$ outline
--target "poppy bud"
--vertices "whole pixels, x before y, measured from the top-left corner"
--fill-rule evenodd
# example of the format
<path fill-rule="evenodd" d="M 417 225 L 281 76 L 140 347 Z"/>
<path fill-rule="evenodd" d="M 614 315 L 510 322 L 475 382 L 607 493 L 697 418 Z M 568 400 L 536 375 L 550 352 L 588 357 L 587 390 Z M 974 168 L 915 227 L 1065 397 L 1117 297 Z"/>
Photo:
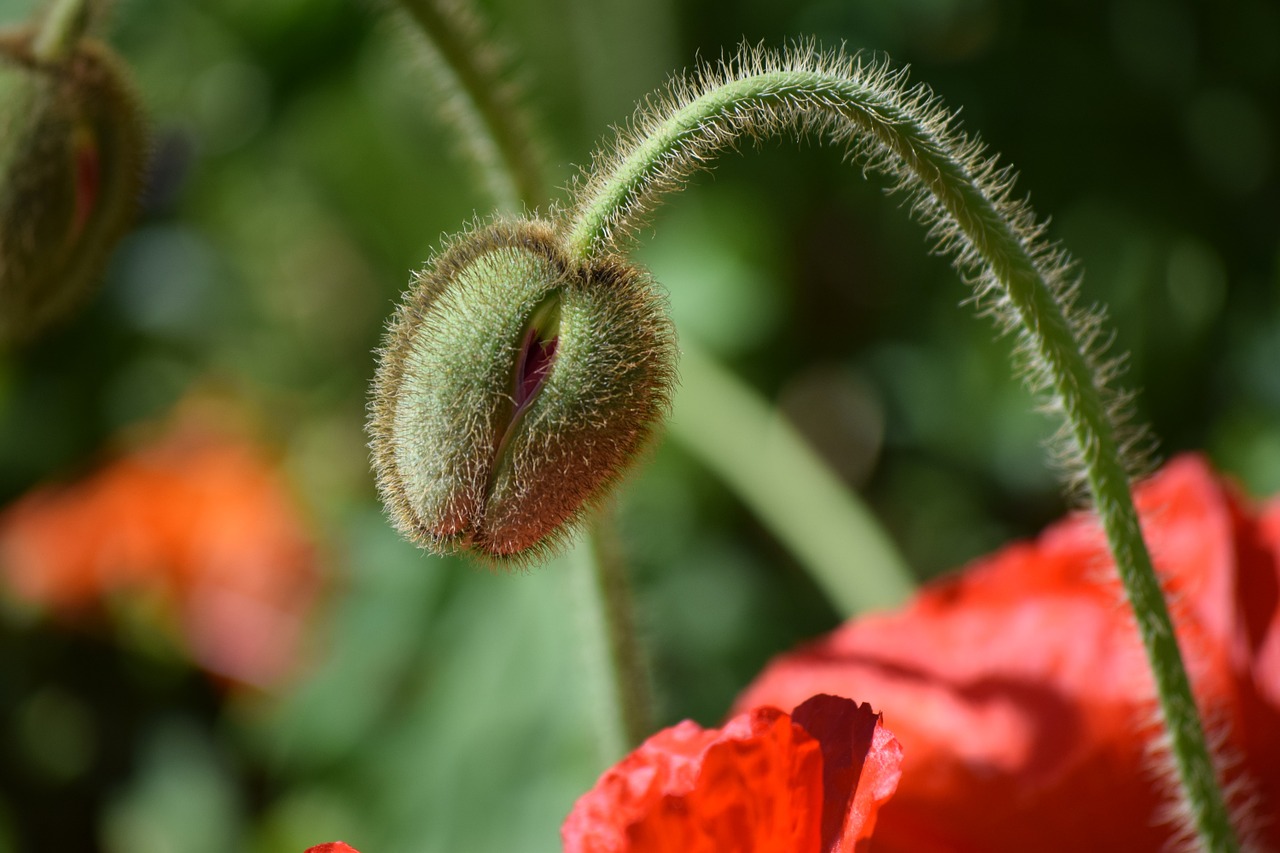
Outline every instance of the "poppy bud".
<path fill-rule="evenodd" d="M 32 30 L 0 31 L 0 343 L 28 339 L 74 306 L 99 276 L 109 253 L 132 221 L 140 189 L 145 142 L 139 115 L 118 63 L 102 44 L 82 38 L 58 60 L 40 60 L 32 50 Z"/>
<path fill-rule="evenodd" d="M 374 386 L 370 432 L 379 489 L 398 528 L 418 543 L 438 553 L 467 548 L 493 560 L 530 558 L 556 545 L 589 506 L 600 500 L 640 451 L 668 409 L 674 375 L 675 337 L 662 297 L 649 276 L 613 257 L 576 264 L 562 252 L 552 226 L 538 221 L 499 222 L 459 237 L 422 272 L 390 324 Z"/>

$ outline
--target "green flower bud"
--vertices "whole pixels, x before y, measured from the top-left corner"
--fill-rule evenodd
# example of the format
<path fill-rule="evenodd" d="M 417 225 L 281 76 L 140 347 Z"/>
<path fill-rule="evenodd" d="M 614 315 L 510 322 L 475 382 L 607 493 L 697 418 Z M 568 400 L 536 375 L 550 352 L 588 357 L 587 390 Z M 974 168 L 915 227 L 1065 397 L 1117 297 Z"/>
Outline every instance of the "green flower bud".
<path fill-rule="evenodd" d="M 529 559 L 557 545 L 587 509 L 600 500 L 642 450 L 668 408 L 674 378 L 675 338 L 663 298 L 649 276 L 613 257 L 575 265 L 562 251 L 552 226 L 538 221 L 499 222 L 455 239 L 417 278 L 389 328 L 374 386 L 370 434 L 379 490 L 398 528 L 421 545 L 437 552 L 467 549 L 492 560 Z"/>
<path fill-rule="evenodd" d="M 41 61 L 33 54 L 31 30 L 0 32 L 0 342 L 27 340 L 76 305 L 99 276 L 111 250 L 131 223 L 139 196 L 145 143 L 140 118 L 120 67 L 105 46 L 82 38 L 59 60 Z"/>

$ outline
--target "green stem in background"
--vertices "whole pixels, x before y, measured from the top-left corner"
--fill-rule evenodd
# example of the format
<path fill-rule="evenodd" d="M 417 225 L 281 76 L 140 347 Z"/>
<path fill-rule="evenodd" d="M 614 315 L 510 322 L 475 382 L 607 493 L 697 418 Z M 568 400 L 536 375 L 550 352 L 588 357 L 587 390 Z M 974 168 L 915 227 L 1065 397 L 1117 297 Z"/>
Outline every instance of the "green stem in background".
<path fill-rule="evenodd" d="M 870 169 L 885 172 L 910 194 L 912 209 L 977 289 L 977 301 L 1006 328 L 1016 331 L 1029 383 L 1064 414 L 1069 450 L 1091 492 L 1153 672 L 1159 704 L 1170 737 L 1177 773 L 1194 827 L 1206 850 L 1238 849 L 1176 641 L 1172 623 L 1140 529 L 1124 458 L 1125 442 L 1116 435 L 1123 409 L 1107 384 L 1109 367 L 1096 349 L 1098 319 L 1072 310 L 1074 280 L 1066 256 L 1043 241 L 1043 227 L 1024 204 L 1010 200 L 1011 174 L 983 155 L 980 146 L 954 130 L 951 120 L 925 88 L 905 89 L 902 74 L 802 47 L 782 55 L 747 49 L 719 70 L 704 69 L 695 80 L 676 82 L 669 96 L 619 139 L 616 149 L 597 156 L 567 222 L 567 251 L 581 259 L 617 250 L 663 193 L 678 189 L 717 152 L 744 137 L 813 132 L 847 148 Z"/>
<path fill-rule="evenodd" d="M 438 59 L 434 76 L 447 99 L 443 111 L 458 129 L 468 157 L 472 158 L 496 203 L 504 210 L 518 211 L 522 204 L 534 206 L 545 201 L 547 191 L 543 168 L 532 133 L 513 87 L 504 82 L 498 55 L 483 34 L 483 28 L 469 8 L 456 0 L 400 0 L 402 6 L 419 26 Z"/>
<path fill-rule="evenodd" d="M 833 604 L 843 615 L 894 606 L 906 600 L 914 589 L 913 577 L 877 520 L 835 476 L 785 418 L 695 344 L 685 340 L 681 362 L 681 379 L 668 428 L 673 438 L 732 487 L 776 538 L 802 562 Z"/>
<path fill-rule="evenodd" d="M 33 40 L 32 51 L 34 58 L 43 63 L 51 64 L 59 62 L 69 54 L 86 30 L 90 16 L 89 0 L 56 0 L 45 13 Z"/>

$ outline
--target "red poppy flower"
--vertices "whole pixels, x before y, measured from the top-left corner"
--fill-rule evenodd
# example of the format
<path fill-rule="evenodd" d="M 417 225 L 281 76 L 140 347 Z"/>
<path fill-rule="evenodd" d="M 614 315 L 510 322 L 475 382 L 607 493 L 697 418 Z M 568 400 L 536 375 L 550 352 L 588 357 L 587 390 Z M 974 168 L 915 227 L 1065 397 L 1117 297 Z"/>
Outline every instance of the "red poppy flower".
<path fill-rule="evenodd" d="M 1171 811 L 1151 678 L 1097 525 L 1083 516 L 1054 525 L 1034 542 L 1014 545 L 952 577 L 926 587 L 903 611 L 855 619 L 830 635 L 773 662 L 739 700 L 739 707 L 791 703 L 821 691 L 858 695 L 882 709 L 905 754 L 900 788 L 878 817 L 875 850 L 954 851 L 1159 850 L 1179 838 L 1178 820 Z M 1193 689 L 1224 771 L 1237 826 L 1257 845 L 1280 851 L 1280 697 L 1280 502 L 1258 515 L 1199 458 L 1181 458 L 1138 489 L 1137 498 L 1154 558 L 1169 596 Z"/>
<path fill-rule="evenodd" d="M 181 633 L 192 656 L 203 668 L 239 683 L 266 686 L 278 680 L 292 665 L 318 582 L 314 549 L 281 476 L 258 447 L 205 406 L 189 407 L 157 438 L 70 485 L 38 487 L 0 513 L 0 575 L 14 597 L 66 619 L 124 600 L 127 608 L 152 613 Z"/>
<path fill-rule="evenodd" d="M 344 842 L 339 841 L 325 843 L 308 848 L 304 853 L 360 853 L 357 850 Z"/>
<path fill-rule="evenodd" d="M 689 720 L 657 733 L 602 776 L 593 789 L 578 800 L 561 830 L 565 853 L 732 853 L 819 853 L 826 850 L 850 853 L 872 833 L 878 809 L 893 793 L 898 781 L 901 750 L 869 706 L 822 694 L 803 702 L 790 716 L 773 708 L 755 708 L 732 719 L 721 729 L 704 729 Z"/>

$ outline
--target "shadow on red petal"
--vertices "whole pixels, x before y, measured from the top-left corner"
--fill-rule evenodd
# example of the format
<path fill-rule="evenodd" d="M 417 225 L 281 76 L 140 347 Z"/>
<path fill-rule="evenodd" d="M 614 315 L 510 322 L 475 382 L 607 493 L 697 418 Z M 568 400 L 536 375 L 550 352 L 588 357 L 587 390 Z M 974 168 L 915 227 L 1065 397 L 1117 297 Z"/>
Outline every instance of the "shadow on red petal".
<path fill-rule="evenodd" d="M 870 706 L 822 693 L 809 699 L 793 710 L 792 719 L 820 743 L 823 759 L 823 779 L 822 850 L 838 853 L 855 850 L 857 843 L 870 838 L 874 829 L 878 809 L 895 793 L 901 773 L 902 750 L 900 744 L 881 724 L 882 716 L 873 712 Z"/>

